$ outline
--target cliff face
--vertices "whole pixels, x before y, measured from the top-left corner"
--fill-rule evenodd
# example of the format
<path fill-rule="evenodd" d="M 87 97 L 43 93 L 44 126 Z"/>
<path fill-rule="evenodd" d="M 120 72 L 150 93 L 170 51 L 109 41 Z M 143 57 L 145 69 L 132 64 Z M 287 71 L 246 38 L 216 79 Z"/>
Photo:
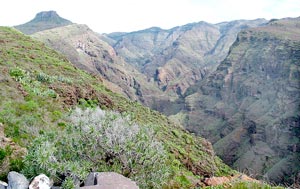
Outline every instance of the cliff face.
<path fill-rule="evenodd" d="M 124 57 L 125 61 L 134 66 L 149 78 L 155 81 L 161 90 L 168 94 L 179 97 L 185 93 L 186 89 L 198 81 L 203 79 L 210 71 L 214 70 L 221 60 L 223 60 L 227 54 L 230 47 L 234 41 L 238 32 L 242 29 L 259 25 L 266 22 L 262 19 L 250 21 L 243 20 L 223 23 L 215 25 L 203 22 L 189 24 L 173 28 L 169 30 L 165 30 L 158 28 L 152 28 L 130 33 L 116 33 L 105 36 L 113 39 L 109 41 L 120 56 Z"/>
<path fill-rule="evenodd" d="M 210 139 L 213 143 L 216 151 L 227 163 L 242 171 L 246 171 L 259 177 L 263 177 L 273 182 L 292 182 L 295 174 L 299 171 L 299 160 L 300 145 L 299 140 L 300 118 L 300 29 L 300 18 L 294 19 L 285 19 L 271 22 L 265 26 L 245 30 L 240 32 L 227 57 L 210 76 L 200 83 L 189 89 L 189 95 L 185 98 L 187 106 L 186 116 L 184 121 L 188 129 Z"/>
<path fill-rule="evenodd" d="M 62 18 L 54 11 L 46 11 L 36 14 L 35 18 L 30 21 L 26 23 L 21 25 L 15 26 L 15 28 L 26 34 L 32 34 L 41 31 L 54 28 L 68 25 L 72 24 L 72 22 L 63 18 Z"/>

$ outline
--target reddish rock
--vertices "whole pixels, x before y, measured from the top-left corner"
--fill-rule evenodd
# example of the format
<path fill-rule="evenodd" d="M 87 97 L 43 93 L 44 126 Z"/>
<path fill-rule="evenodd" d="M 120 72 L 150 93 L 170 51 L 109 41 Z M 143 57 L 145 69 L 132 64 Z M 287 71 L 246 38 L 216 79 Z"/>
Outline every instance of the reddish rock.
<path fill-rule="evenodd" d="M 230 179 L 226 177 L 222 176 L 224 177 L 216 177 L 206 178 L 204 182 L 205 184 L 209 186 L 213 186 L 220 185 L 225 183 L 230 182 Z"/>

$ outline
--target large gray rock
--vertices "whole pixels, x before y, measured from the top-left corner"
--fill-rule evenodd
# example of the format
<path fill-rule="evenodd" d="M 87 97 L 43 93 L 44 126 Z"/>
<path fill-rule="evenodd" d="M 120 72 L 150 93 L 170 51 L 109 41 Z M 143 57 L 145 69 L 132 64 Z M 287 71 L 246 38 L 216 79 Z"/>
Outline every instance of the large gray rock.
<path fill-rule="evenodd" d="M 0 181 L 0 189 L 6 189 L 7 188 L 8 184 L 2 181 Z"/>
<path fill-rule="evenodd" d="M 29 183 L 25 176 L 21 174 L 14 171 L 10 172 L 9 171 L 8 178 L 8 185 L 7 189 L 28 189 Z"/>
<path fill-rule="evenodd" d="M 80 188 L 84 189 L 139 189 L 135 182 L 134 182 L 128 178 L 125 177 L 117 173 L 111 172 L 94 172 L 96 173 L 91 173 L 85 181 L 85 186 Z"/>
<path fill-rule="evenodd" d="M 44 174 L 39 174 L 41 175 L 36 176 L 33 180 L 29 186 L 29 189 L 50 189 L 52 184 L 51 183 L 50 179 Z"/>
<path fill-rule="evenodd" d="M 84 182 L 84 186 L 92 186 L 97 184 L 97 177 L 99 173 L 100 172 L 91 172 L 87 177 Z"/>

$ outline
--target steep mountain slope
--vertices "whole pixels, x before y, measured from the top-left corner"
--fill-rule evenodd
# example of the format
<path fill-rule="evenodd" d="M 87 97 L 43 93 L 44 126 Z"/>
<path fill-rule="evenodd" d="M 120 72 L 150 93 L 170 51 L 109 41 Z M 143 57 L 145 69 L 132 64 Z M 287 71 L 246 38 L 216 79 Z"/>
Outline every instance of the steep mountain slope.
<path fill-rule="evenodd" d="M 72 24 L 72 22 L 63 18 L 62 18 L 54 11 L 45 11 L 37 14 L 34 19 L 26 23 L 21 25 L 15 26 L 15 28 L 26 34 L 32 34 L 36 32 L 45 30 L 58 27 L 64 26 Z"/>
<path fill-rule="evenodd" d="M 220 61 L 224 59 L 228 52 L 229 48 L 234 41 L 238 32 L 243 29 L 260 25 L 266 22 L 263 18 L 257 20 L 249 21 L 243 20 L 213 25 L 205 22 L 193 23 L 173 28 L 169 30 L 165 30 L 155 27 L 140 31 L 129 33 L 117 33 L 109 34 L 105 36 L 114 40 L 106 40 L 112 44 L 118 55 L 124 57 L 125 61 L 131 64 L 137 68 L 150 79 L 155 80 L 160 88 L 170 95 L 181 96 L 189 86 L 193 85 L 196 81 L 201 80 L 207 73 L 216 68 Z"/>
<path fill-rule="evenodd" d="M 100 74 L 106 82 L 106 86 L 117 92 L 121 93 L 133 100 L 137 100 L 147 105 L 152 104 L 152 97 L 143 94 L 152 94 L 155 96 L 159 96 L 163 93 L 155 86 L 153 82 L 147 80 L 147 78 L 132 66 L 128 64 L 121 58 L 117 54 L 113 48 L 106 42 L 100 39 L 100 35 L 94 32 L 85 25 L 72 24 L 67 26 L 44 31 L 36 33 L 32 36 L 37 39 L 44 42 L 51 47 L 66 55 L 71 62 L 77 67 L 94 74 Z"/>
<path fill-rule="evenodd" d="M 245 171 L 273 182 L 292 182 L 300 168 L 300 142 L 299 132 L 300 126 L 300 28 L 300 18 L 270 21 L 266 26 L 249 29 L 240 32 L 237 39 L 231 48 L 229 54 L 226 58 L 211 75 L 188 90 L 185 99 L 187 106 L 186 110 L 177 115 L 189 130 L 207 138 L 212 142 L 217 153 L 222 157 L 224 161 L 241 171 Z"/>
<path fill-rule="evenodd" d="M 169 170 L 170 176 L 168 183 L 171 188 L 178 187 L 185 187 L 190 188 L 195 187 L 204 176 L 219 175 L 232 173 L 233 172 L 215 156 L 210 143 L 205 140 L 190 134 L 179 127 L 173 124 L 164 116 L 156 112 L 144 107 L 137 103 L 129 101 L 105 88 L 101 79 L 97 76 L 92 76 L 76 68 L 62 55 L 47 47 L 43 44 L 10 28 L 0 27 L 0 74 L 0 121 L 1 133 L 4 126 L 4 134 L 8 137 L 12 138 L 15 143 L 27 148 L 34 138 L 50 131 L 59 133 L 60 130 L 65 130 L 70 123 L 66 117 L 69 113 L 69 110 L 77 106 L 87 107 L 99 106 L 104 109 L 109 109 L 129 115 L 133 121 L 144 127 L 147 125 L 158 130 L 154 134 L 156 139 L 162 142 L 167 154 L 169 160 L 167 164 Z M 10 169 L 17 170 L 22 169 L 22 162 L 11 155 L 12 146 L 1 150 L 1 175 Z M 125 174 L 124 170 L 120 169 L 118 172 Z M 35 165 L 39 162 L 31 161 Z M 114 171 L 117 167 L 112 165 Z M 55 138 L 56 135 L 49 135 Z M 110 165 L 108 161 L 106 165 Z"/>

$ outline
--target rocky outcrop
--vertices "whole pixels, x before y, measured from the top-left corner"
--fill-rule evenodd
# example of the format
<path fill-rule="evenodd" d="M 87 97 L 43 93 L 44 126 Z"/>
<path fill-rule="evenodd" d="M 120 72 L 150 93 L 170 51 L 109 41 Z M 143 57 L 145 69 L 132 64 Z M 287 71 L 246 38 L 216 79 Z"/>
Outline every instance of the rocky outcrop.
<path fill-rule="evenodd" d="M 79 188 L 86 189 L 139 189 L 139 188 L 134 181 L 119 174 L 114 172 L 93 172 L 88 175 L 88 176 L 84 182 L 84 186 Z M 61 188 L 58 186 L 52 187 L 52 184 L 50 180 L 45 174 L 41 174 L 37 176 L 31 181 L 30 186 L 28 181 L 25 176 L 19 173 L 13 171 L 8 174 L 8 184 L 4 182 L 0 181 L 0 189 L 28 189 L 28 185 L 30 189 L 40 189 Z"/>
<path fill-rule="evenodd" d="M 52 184 L 51 183 L 50 179 L 44 174 L 39 174 L 41 175 L 36 176 L 31 182 L 29 186 L 29 189 L 50 189 Z"/>
<path fill-rule="evenodd" d="M 300 104 L 300 83 L 299 79 L 300 69 L 299 59 L 300 51 L 300 18 L 286 19 L 271 22 L 266 26 L 249 29 L 240 32 L 227 57 L 213 73 L 189 90 L 190 94 L 184 97 L 188 107 L 185 122 L 187 129 L 207 138 L 212 142 L 217 153 L 226 162 L 239 170 L 273 182 L 291 182 L 300 169 L 299 164 L 299 142 L 300 114 L 299 110 Z"/>
<path fill-rule="evenodd" d="M 0 181 L 0 189 L 6 189 L 7 188 L 8 184 L 2 181 Z"/>
<path fill-rule="evenodd" d="M 223 185 L 225 186 L 231 184 L 229 183 L 245 182 L 249 182 L 260 183 L 260 181 L 254 179 L 244 174 L 236 174 L 236 175 L 225 177 L 226 176 L 219 177 L 215 177 L 205 178 L 204 180 L 204 184 L 207 186 L 214 186 Z"/>
<path fill-rule="evenodd" d="M 28 189 L 29 183 L 25 176 L 19 173 L 12 171 L 13 172 L 9 172 L 7 179 L 8 177 L 8 185 L 7 189 Z"/>
<path fill-rule="evenodd" d="M 62 18 L 54 11 L 45 11 L 37 14 L 36 15 L 34 19 L 26 23 L 21 25 L 15 26 L 15 28 L 26 34 L 32 34 L 41 31 L 54 28 L 68 25 L 72 24 L 72 22 L 63 18 Z"/>
<path fill-rule="evenodd" d="M 90 173 L 84 183 L 85 186 L 80 188 L 85 189 L 114 189 L 118 188 L 123 189 L 136 189 L 140 188 L 136 185 L 136 183 L 125 177 L 117 173 L 111 172 L 92 172 L 94 173 Z"/>

